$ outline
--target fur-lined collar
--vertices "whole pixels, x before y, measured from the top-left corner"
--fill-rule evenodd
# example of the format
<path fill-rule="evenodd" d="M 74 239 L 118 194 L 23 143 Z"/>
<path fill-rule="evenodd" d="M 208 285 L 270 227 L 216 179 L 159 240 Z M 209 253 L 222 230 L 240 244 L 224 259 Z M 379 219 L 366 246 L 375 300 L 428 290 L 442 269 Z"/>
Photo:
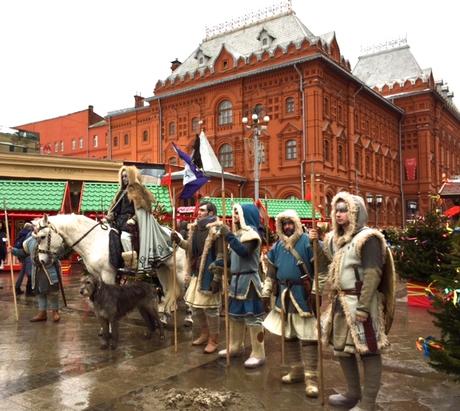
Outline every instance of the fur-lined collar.
<path fill-rule="evenodd" d="M 302 225 L 297 213 L 295 210 L 286 210 L 276 215 L 276 231 L 280 241 L 283 243 L 285 248 L 289 250 L 295 247 L 295 245 L 302 235 L 303 233 Z M 286 220 L 290 220 L 294 223 L 295 229 L 294 233 L 289 237 L 285 235 L 282 228 L 282 223 Z"/>
<path fill-rule="evenodd" d="M 129 200 L 133 202 L 136 209 L 143 209 L 150 213 L 152 208 L 152 205 L 155 199 L 152 193 L 143 185 L 141 176 L 138 169 L 134 166 L 122 166 L 118 172 L 120 187 L 115 197 L 111 207 L 112 208 L 122 191 L 122 173 L 126 171 L 128 178 L 127 195 Z"/>
<path fill-rule="evenodd" d="M 236 224 L 235 220 L 237 219 L 233 218 L 233 225 L 232 229 L 235 234 L 238 235 L 241 242 L 248 242 L 253 240 L 257 240 L 261 244 L 261 238 L 257 231 L 258 225 L 260 224 L 259 215 L 259 211 L 255 205 L 251 204 L 246 204 L 243 206 L 237 203 L 235 203 L 232 209 L 233 216 L 238 215 L 239 220 L 239 224 Z"/>

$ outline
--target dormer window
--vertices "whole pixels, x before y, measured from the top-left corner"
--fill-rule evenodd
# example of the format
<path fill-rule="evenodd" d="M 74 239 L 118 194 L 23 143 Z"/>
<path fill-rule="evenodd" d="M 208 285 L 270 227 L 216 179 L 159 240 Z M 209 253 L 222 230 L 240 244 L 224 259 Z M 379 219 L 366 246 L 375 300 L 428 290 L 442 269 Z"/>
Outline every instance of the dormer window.
<path fill-rule="evenodd" d="M 257 38 L 260 42 L 262 48 L 265 49 L 270 47 L 275 37 L 270 34 L 266 29 L 262 29 Z"/>
<path fill-rule="evenodd" d="M 199 67 L 202 67 L 206 65 L 209 59 L 209 55 L 208 57 L 201 49 L 198 49 L 194 56 L 195 58 L 198 62 Z"/>

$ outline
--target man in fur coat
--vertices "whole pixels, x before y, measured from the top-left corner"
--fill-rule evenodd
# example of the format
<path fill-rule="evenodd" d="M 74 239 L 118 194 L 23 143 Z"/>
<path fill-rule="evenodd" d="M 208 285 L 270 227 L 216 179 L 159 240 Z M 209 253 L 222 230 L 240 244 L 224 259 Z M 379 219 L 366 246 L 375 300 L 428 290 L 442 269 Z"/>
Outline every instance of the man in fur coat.
<path fill-rule="evenodd" d="M 394 267 L 387 251 L 385 239 L 379 231 L 365 226 L 368 217 L 364 201 L 361 197 L 345 192 L 340 192 L 333 198 L 331 217 L 333 230 L 327 234 L 323 244 L 323 251 L 331 262 L 329 266 L 329 280 L 331 284 L 331 305 L 325 313 L 324 330 L 324 338 L 333 347 L 334 353 L 338 358 L 349 389 L 345 394 L 337 394 L 329 396 L 329 404 L 351 408 L 355 411 L 362 410 L 371 411 L 375 409 L 375 402 L 380 387 L 382 366 L 381 351 L 389 345 L 387 334 L 391 322 L 394 306 Z M 363 389 L 361 389 L 356 353 L 360 355 L 364 369 Z M 311 232 L 312 238 L 316 238 L 317 233 Z"/>
<path fill-rule="evenodd" d="M 205 346 L 204 353 L 211 354 L 217 350 L 219 331 L 219 311 L 221 304 L 221 276 L 215 273 L 215 261 L 222 258 L 222 241 L 217 241 L 219 237 L 217 230 L 218 219 L 216 215 L 217 211 L 215 205 L 209 202 L 204 202 L 200 204 L 197 221 L 190 225 L 188 240 L 182 239 L 177 232 L 171 232 L 171 240 L 186 250 L 188 266 L 187 275 L 185 282 L 189 284 L 184 297 L 185 301 L 192 309 L 194 319 L 193 323 L 200 326 L 200 335 L 191 343 L 195 346 Z"/>
<path fill-rule="evenodd" d="M 122 256 L 126 267 L 131 269 L 148 271 L 156 264 L 168 258 L 173 251 L 168 243 L 169 238 L 151 213 L 152 205 L 154 198 L 151 192 L 142 184 L 140 174 L 136 166 L 122 166 L 119 171 L 120 187 L 115 196 L 106 218 L 119 233 L 123 249 Z M 132 233 L 137 225 L 139 235 L 139 257 L 133 248 Z"/>
<path fill-rule="evenodd" d="M 265 364 L 264 333 L 262 323 L 265 312 L 262 300 L 262 286 L 259 271 L 259 266 L 261 246 L 261 240 L 258 230 L 260 223 L 259 210 L 254 204 L 235 204 L 233 208 L 234 234 L 226 225 L 222 225 L 221 232 L 230 246 L 230 261 L 231 281 L 229 293 L 230 339 L 230 347 L 219 352 L 219 356 L 224 357 L 228 354 L 226 349 L 230 349 L 230 356 L 235 356 L 243 354 L 244 333 L 247 325 L 249 331 L 251 343 L 251 354 L 244 364 L 245 368 L 255 368 Z"/>
<path fill-rule="evenodd" d="M 315 313 L 315 297 L 312 287 L 314 276 L 312 262 L 313 252 L 308 235 L 303 231 L 300 219 L 294 210 L 287 210 L 276 216 L 276 228 L 279 239 L 274 245 L 268 254 L 268 271 L 263 290 L 263 297 L 268 302 L 273 292 L 276 298 L 275 305 L 263 323 L 264 327 L 272 333 L 281 336 L 283 323 L 285 340 L 286 359 L 290 367 L 290 372 L 281 378 L 283 383 L 305 382 L 307 397 L 318 397 L 317 371 L 318 365 L 318 342 Z M 320 279 L 320 289 L 325 281 L 325 274 Z"/>

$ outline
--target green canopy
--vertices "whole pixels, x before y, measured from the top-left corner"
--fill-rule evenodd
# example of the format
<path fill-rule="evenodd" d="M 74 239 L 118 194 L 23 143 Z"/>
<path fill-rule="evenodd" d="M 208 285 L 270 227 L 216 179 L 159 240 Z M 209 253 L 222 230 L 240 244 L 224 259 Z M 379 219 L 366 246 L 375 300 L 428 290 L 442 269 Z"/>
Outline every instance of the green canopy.
<path fill-rule="evenodd" d="M 119 187 L 119 184 L 115 183 L 95 183 L 85 182 L 82 189 L 82 194 L 80 204 L 80 213 L 97 212 L 106 212 L 110 206 Z M 168 190 L 168 187 L 151 184 L 146 184 L 145 186 L 151 191 L 155 198 L 167 213 L 172 213 L 172 208 Z"/>

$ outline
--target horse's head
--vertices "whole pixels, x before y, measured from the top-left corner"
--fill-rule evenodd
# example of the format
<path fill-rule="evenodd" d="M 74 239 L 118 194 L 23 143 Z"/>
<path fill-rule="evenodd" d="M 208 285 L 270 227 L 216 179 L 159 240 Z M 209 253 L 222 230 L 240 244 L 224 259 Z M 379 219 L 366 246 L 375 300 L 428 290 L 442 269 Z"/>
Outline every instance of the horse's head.
<path fill-rule="evenodd" d="M 64 240 L 53 225 L 49 220 L 46 213 L 42 218 L 34 221 L 34 232 L 33 234 L 38 244 L 38 260 L 45 265 L 50 265 L 63 254 L 65 246 Z"/>

